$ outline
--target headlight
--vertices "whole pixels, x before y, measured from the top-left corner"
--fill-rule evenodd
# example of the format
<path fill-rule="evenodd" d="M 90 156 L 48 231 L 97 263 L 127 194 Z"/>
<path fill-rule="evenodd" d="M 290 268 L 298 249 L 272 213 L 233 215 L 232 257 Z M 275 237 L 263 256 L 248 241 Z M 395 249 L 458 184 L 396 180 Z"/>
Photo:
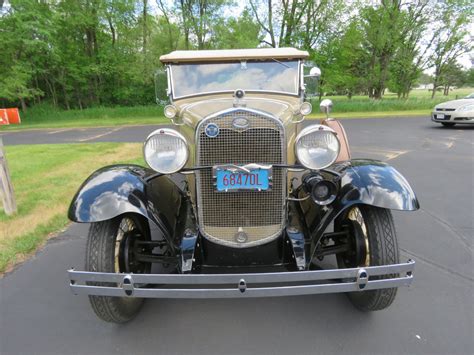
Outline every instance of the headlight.
<path fill-rule="evenodd" d="M 187 143 L 183 135 L 176 131 L 168 128 L 162 128 L 151 133 L 147 138 L 144 144 L 144 157 L 147 164 L 154 170 L 160 173 L 167 174 L 175 173 L 184 167 L 189 157 L 189 152 Z"/>
<path fill-rule="evenodd" d="M 168 105 L 164 107 L 164 113 L 165 117 L 166 117 L 170 119 L 174 118 L 177 114 L 177 108 L 175 106 L 171 105 Z"/>
<path fill-rule="evenodd" d="M 340 144 L 335 132 L 329 127 L 322 125 L 312 125 L 302 130 L 296 138 L 295 149 L 298 161 L 305 167 L 314 170 L 323 169 L 333 164 L 339 154 L 340 148 Z"/>
<path fill-rule="evenodd" d="M 309 115 L 312 111 L 312 107 L 311 103 L 307 102 L 305 102 L 301 104 L 300 109 L 300 113 L 304 116 Z"/>
<path fill-rule="evenodd" d="M 474 111 L 474 104 L 468 104 L 470 105 L 463 106 L 457 109 L 459 110 L 456 111 L 460 112 L 463 112 Z"/>

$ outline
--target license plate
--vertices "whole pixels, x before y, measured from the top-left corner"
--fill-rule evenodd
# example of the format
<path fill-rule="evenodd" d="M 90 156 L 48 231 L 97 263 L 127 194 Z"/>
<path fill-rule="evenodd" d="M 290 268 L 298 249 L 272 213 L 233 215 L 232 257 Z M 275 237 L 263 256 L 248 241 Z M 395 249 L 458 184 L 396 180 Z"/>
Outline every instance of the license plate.
<path fill-rule="evenodd" d="M 259 169 L 249 170 L 249 172 L 224 169 L 215 169 L 216 187 L 217 191 L 223 192 L 239 190 L 251 190 L 262 191 L 270 189 L 270 169 Z"/>
<path fill-rule="evenodd" d="M 436 115 L 436 119 L 445 119 L 445 115 L 443 114 L 436 114 L 435 117 Z"/>

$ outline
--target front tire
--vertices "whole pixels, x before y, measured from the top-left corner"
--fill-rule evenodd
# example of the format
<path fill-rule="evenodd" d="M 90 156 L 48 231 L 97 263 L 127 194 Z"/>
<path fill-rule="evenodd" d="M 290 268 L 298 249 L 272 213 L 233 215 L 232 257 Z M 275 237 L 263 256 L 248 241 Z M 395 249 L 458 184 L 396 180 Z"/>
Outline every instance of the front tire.
<path fill-rule="evenodd" d="M 137 238 L 149 240 L 149 232 L 146 220 L 140 216 L 130 215 L 125 215 L 107 221 L 92 223 L 90 226 L 86 249 L 85 267 L 87 271 L 117 273 L 123 272 L 144 273 L 149 272 L 150 268 L 149 264 L 134 262 L 131 250 L 133 241 Z M 118 323 L 124 323 L 129 321 L 137 315 L 143 304 L 143 299 L 136 298 L 100 296 L 91 295 L 89 297 L 90 303 L 96 315 L 101 319 L 107 322 Z M 110 285 L 106 283 L 95 283 L 91 282 L 90 285 L 111 286 L 117 286 L 114 284 Z"/>
<path fill-rule="evenodd" d="M 376 266 L 382 265 L 395 264 L 399 263 L 399 253 L 396 232 L 391 212 L 387 209 L 370 206 L 361 206 L 351 208 L 347 214 L 338 222 L 337 229 L 349 228 L 350 234 L 350 241 L 354 247 L 351 252 L 344 255 L 338 255 L 338 264 L 340 268 Z M 384 309 L 390 306 L 393 302 L 397 292 L 397 288 L 389 288 L 374 290 L 348 293 L 348 296 L 353 305 L 361 311 L 375 311 Z M 374 277 L 370 279 L 380 279 L 385 277 L 380 277 Z M 384 278 L 393 277 L 397 275 L 388 275 Z"/>
<path fill-rule="evenodd" d="M 455 123 L 443 122 L 441 124 L 446 127 L 451 127 L 455 126 Z"/>

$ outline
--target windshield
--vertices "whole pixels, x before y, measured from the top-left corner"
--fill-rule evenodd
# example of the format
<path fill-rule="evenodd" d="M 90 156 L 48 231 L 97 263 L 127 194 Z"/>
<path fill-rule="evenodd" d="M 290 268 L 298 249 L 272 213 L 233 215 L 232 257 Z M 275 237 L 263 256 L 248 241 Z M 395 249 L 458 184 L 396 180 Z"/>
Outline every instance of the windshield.
<path fill-rule="evenodd" d="M 465 97 L 465 99 L 474 99 L 474 93 L 471 94 Z"/>
<path fill-rule="evenodd" d="M 233 91 L 239 89 L 251 91 L 260 91 L 279 92 L 296 95 L 298 94 L 299 82 L 299 63 L 297 60 L 289 61 L 278 61 L 274 60 L 270 62 L 254 61 L 248 61 L 224 63 L 182 64 L 171 65 L 171 78 L 173 97 L 177 98 L 194 95 L 214 92 Z"/>

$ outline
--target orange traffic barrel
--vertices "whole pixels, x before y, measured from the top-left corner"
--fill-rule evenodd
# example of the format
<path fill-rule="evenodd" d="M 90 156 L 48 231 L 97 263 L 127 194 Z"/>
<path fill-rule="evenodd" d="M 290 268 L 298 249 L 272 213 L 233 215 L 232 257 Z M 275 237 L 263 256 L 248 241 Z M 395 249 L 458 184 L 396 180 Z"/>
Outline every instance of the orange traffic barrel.
<path fill-rule="evenodd" d="M 16 124 L 20 124 L 22 122 L 21 121 L 18 108 L 10 108 L 6 109 L 0 109 L 0 125 Z"/>

